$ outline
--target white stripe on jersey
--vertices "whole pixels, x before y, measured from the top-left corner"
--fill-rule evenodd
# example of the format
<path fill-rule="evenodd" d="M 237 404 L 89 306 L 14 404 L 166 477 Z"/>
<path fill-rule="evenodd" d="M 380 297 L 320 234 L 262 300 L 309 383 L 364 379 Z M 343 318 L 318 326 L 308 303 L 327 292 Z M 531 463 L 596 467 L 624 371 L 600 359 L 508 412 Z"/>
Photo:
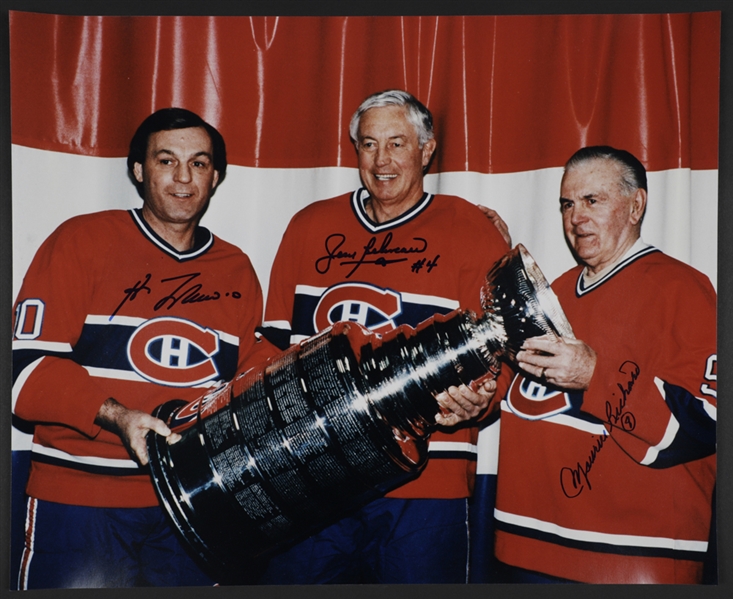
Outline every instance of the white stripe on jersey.
<path fill-rule="evenodd" d="M 138 469 L 140 466 L 134 461 L 130 459 L 119 459 L 105 458 L 93 456 L 76 456 L 54 448 L 49 448 L 33 442 L 31 451 L 34 453 L 44 455 L 65 461 L 94 466 L 99 466 L 113 468 Z"/>
<path fill-rule="evenodd" d="M 674 440 L 680 428 L 679 423 L 672 413 L 670 415 L 664 435 L 657 445 L 649 447 L 644 457 L 640 462 L 641 465 L 645 465 L 647 466 L 655 462 L 660 452 L 669 447 Z M 655 377 L 655 382 L 659 388 L 663 383 L 661 380 Z"/>
<path fill-rule="evenodd" d="M 133 371 L 105 368 L 83 366 L 91 376 L 102 378 L 147 383 L 153 382 L 139 375 Z M 186 385 L 187 388 L 209 388 L 217 385 L 222 381 L 218 380 L 209 380 L 202 383 L 191 385 Z M 165 383 L 154 383 L 163 385 Z"/>
<path fill-rule="evenodd" d="M 85 320 L 85 324 L 98 325 L 119 325 L 133 327 L 137 327 L 146 322 L 146 318 L 135 317 L 115 315 L 114 316 L 96 315 L 89 314 Z"/>
<path fill-rule="evenodd" d="M 318 287 L 307 285 L 300 284 L 296 286 L 295 291 L 295 295 L 305 295 L 315 297 L 319 297 L 328 289 L 325 287 Z"/>
<path fill-rule="evenodd" d="M 459 309 L 460 305 L 458 301 L 437 296 L 408 293 L 401 293 L 402 300 L 409 303 L 425 305 L 438 306 L 451 310 Z"/>
<path fill-rule="evenodd" d="M 12 350 L 39 350 L 49 352 L 57 352 L 70 353 L 72 349 L 70 344 L 65 342 L 38 341 L 38 340 L 31 341 L 13 340 L 12 345 Z"/>
<path fill-rule="evenodd" d="M 272 321 L 263 321 L 263 327 L 267 327 L 287 331 L 291 329 L 291 324 L 289 321 L 281 320 L 274 320 Z"/>
<path fill-rule="evenodd" d="M 477 454 L 478 450 L 477 446 L 473 444 L 465 442 L 434 441 L 429 441 L 429 452 L 449 452 L 453 451 L 460 452 Z"/>
<path fill-rule="evenodd" d="M 609 435 L 603 424 L 596 424 L 565 414 L 560 414 L 537 420 L 537 421 L 548 422 L 572 428 L 596 435 Z M 505 399 L 501 403 L 501 409 L 515 415 L 515 414 L 508 405 Z"/>
<path fill-rule="evenodd" d="M 699 541 L 646 536 L 613 534 L 594 531 L 582 530 L 566 528 L 550 522 L 510 513 L 495 509 L 494 514 L 496 519 L 503 522 L 559 536 L 567 539 L 593 543 L 601 543 L 619 546 L 657 548 L 663 548 L 675 550 L 693 551 L 703 553 L 707 551 L 708 545 L 707 541 Z"/>
<path fill-rule="evenodd" d="M 20 564 L 20 569 L 18 579 L 18 590 L 28 590 L 28 578 L 30 567 L 34 552 L 36 527 L 37 501 L 35 498 L 29 497 L 27 501 L 27 507 L 25 527 L 25 542 Z"/>

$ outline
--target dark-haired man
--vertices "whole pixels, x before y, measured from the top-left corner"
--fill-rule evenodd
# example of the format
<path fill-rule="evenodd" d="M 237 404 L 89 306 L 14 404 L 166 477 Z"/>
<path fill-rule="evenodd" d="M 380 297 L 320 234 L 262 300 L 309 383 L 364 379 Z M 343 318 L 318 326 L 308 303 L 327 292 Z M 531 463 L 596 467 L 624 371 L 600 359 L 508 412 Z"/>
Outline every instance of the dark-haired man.
<path fill-rule="evenodd" d="M 566 164 L 559 199 L 566 239 L 579 264 L 552 284 L 577 338 L 554 341 L 539 337 L 526 341 L 517 358 L 520 369 L 502 405 L 496 520 L 496 555 L 512 567 L 513 582 L 577 581 L 599 583 L 700 583 L 708 542 L 712 498 L 716 477 L 716 293 L 706 276 L 643 242 L 639 234 L 648 196 L 645 166 L 630 153 L 602 145 L 580 149 Z"/>
<path fill-rule="evenodd" d="M 362 188 L 336 198 L 313 203 L 294 216 L 286 230 L 273 265 L 268 293 L 265 335 L 287 347 L 339 321 L 354 321 L 383 334 L 403 324 L 414 326 L 429 317 L 459 308 L 480 310 L 480 290 L 492 265 L 510 248 L 494 222 L 503 224 L 492 211 L 487 219 L 476 206 L 461 198 L 424 192 L 424 175 L 436 147 L 431 112 L 415 98 L 403 90 L 389 90 L 368 96 L 352 117 L 349 131 L 357 153 Z M 439 430 L 431 436 L 428 463 L 420 476 L 272 559 L 262 582 L 281 584 L 358 583 L 466 583 L 468 547 L 467 504 L 475 479 L 477 429 L 475 421 L 493 394 L 495 383 L 491 381 L 482 395 L 463 385 L 437 397 L 446 413 L 438 415 Z"/>
<path fill-rule="evenodd" d="M 129 173 L 143 199 L 143 208 L 129 211 L 113 210 L 78 216 L 63 223 L 40 247 L 27 273 L 16 302 L 13 346 L 14 414 L 35 424 L 28 492 L 26 539 L 18 588 L 162 586 L 211 584 L 181 548 L 157 501 L 147 469 L 146 433 L 153 431 L 175 441 L 164 422 L 150 415 L 155 407 L 173 398 L 191 400 L 242 369 L 257 349 L 253 332 L 263 316 L 260 286 L 248 257 L 198 224 L 226 170 L 226 149 L 220 133 L 193 112 L 177 108 L 158 110 L 143 121 L 132 139 L 128 161 Z"/>

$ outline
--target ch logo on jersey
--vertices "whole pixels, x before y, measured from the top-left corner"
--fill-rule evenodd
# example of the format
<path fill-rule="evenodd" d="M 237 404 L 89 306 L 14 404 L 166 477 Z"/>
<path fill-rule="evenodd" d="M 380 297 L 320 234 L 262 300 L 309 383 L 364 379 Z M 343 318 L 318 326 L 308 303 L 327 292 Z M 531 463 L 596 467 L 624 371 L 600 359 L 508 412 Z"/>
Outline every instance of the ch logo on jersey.
<path fill-rule="evenodd" d="M 522 418 L 532 420 L 541 419 L 567 411 L 571 406 L 570 397 L 565 393 L 554 388 L 548 387 L 536 380 L 519 375 L 514 380 L 507 395 L 507 403 L 514 414 Z"/>
<path fill-rule="evenodd" d="M 362 283 L 344 283 L 329 288 L 321 297 L 316 307 L 313 318 L 314 330 L 320 331 L 339 321 L 349 321 L 356 322 L 376 333 L 384 333 L 398 327 L 394 320 L 402 313 L 402 304 L 400 295 L 393 291 Z"/>
<path fill-rule="evenodd" d="M 219 373 L 213 359 L 219 350 L 219 335 L 210 329 L 203 328 L 193 322 L 173 317 L 161 317 L 146 321 L 135 330 L 128 343 L 127 352 L 129 360 L 134 370 L 145 379 L 168 386 L 189 387 L 218 378 Z"/>

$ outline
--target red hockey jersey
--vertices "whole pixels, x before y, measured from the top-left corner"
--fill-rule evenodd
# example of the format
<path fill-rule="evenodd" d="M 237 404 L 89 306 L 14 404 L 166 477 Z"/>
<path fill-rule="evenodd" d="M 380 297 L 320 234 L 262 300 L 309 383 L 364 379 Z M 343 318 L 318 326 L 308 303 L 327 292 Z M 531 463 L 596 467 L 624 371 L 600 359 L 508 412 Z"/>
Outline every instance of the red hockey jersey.
<path fill-rule="evenodd" d="M 414 326 L 437 313 L 445 314 L 459 307 L 480 312 L 480 290 L 491 267 L 509 248 L 493 224 L 472 204 L 457 197 L 427 194 L 410 210 L 393 220 L 379 224 L 369 218 L 363 207 L 368 191 L 361 189 L 353 193 L 311 204 L 293 217 L 284 235 L 272 269 L 265 318 L 266 336 L 273 340 L 279 334 L 281 347 L 308 337 L 338 321 L 355 321 L 380 334 L 404 324 Z M 470 495 L 475 474 L 477 429 L 471 426 L 435 431 L 430 440 L 428 465 L 417 479 L 392 492 L 389 496 L 407 498 L 460 498 Z"/>
<path fill-rule="evenodd" d="M 716 401 L 716 294 L 706 276 L 646 245 L 630 255 L 600 280 L 585 288 L 579 266 L 560 277 L 553 286 L 576 335 L 597 352 L 597 363 L 589 388 L 583 393 L 563 393 L 527 376 L 517 375 L 503 403 L 496 512 L 496 554 L 499 559 L 515 566 L 573 580 L 597 583 L 699 583 L 708 542 L 712 495 L 716 478 L 715 443 Z"/>
<path fill-rule="evenodd" d="M 261 323 L 262 293 L 249 259 L 238 249 L 199 226 L 193 250 L 179 253 L 147 226 L 139 211 L 116 210 L 75 217 L 62 224 L 40 247 L 27 273 L 16 302 L 13 346 L 14 414 L 35 424 L 28 494 L 34 497 L 62 503 L 103 507 L 144 507 L 158 504 L 149 475 L 132 460 L 118 437 L 94 424 L 98 409 L 111 396 L 127 407 L 150 413 L 159 405 L 173 399 L 193 400 L 219 381 L 231 379 L 256 352 L 255 327 Z"/>

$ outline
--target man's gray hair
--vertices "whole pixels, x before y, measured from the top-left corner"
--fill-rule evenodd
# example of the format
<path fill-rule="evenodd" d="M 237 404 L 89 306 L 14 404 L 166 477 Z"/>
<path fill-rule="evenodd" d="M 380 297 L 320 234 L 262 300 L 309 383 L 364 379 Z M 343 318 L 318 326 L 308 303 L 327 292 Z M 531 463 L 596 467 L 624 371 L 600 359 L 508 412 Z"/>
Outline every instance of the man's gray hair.
<path fill-rule="evenodd" d="M 623 194 L 630 197 L 638 188 L 647 191 L 647 176 L 645 167 L 634 155 L 627 151 L 618 149 L 608 146 L 601 145 L 581 148 L 568 160 L 565 166 L 565 172 L 580 164 L 593 159 L 613 160 L 621 169 L 621 178 L 619 182 Z"/>
<path fill-rule="evenodd" d="M 354 143 L 358 143 L 358 130 L 361 117 L 368 109 L 396 105 L 405 107 L 407 112 L 407 119 L 414 125 L 418 138 L 418 143 L 420 148 L 434 136 L 432 115 L 428 109 L 412 95 L 406 91 L 393 89 L 380 92 L 371 95 L 364 100 L 351 118 L 349 129 L 350 137 Z"/>

